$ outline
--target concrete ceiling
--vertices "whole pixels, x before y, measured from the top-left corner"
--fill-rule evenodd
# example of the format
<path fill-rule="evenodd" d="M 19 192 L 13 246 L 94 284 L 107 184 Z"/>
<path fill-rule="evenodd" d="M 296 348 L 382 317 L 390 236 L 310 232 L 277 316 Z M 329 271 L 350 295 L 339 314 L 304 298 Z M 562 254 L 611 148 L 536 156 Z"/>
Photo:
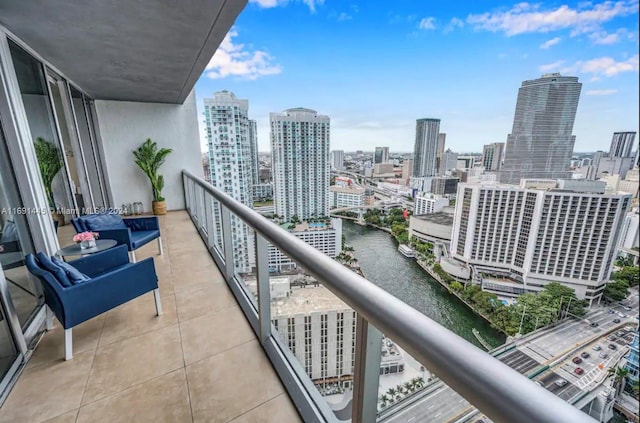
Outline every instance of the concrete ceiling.
<path fill-rule="evenodd" d="M 247 0 L 42 0 L 17 1 L 0 1 L 0 23 L 80 87 L 96 99 L 169 103 L 182 103 L 186 98 L 237 17 L 246 5 Z"/>

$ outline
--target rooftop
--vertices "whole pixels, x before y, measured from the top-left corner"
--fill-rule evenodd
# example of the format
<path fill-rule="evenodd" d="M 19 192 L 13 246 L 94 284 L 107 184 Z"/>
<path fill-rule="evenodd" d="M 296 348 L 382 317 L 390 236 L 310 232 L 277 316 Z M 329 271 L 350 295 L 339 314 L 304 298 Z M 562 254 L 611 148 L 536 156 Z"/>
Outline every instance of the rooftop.
<path fill-rule="evenodd" d="M 316 286 L 308 285 L 305 287 L 291 287 L 291 293 L 288 298 L 276 300 L 271 302 L 271 310 L 273 318 L 280 317 L 288 317 L 300 314 L 309 314 L 315 312 L 339 311 L 350 310 L 352 309 L 337 297 L 323 285 L 320 284 Z"/>
<path fill-rule="evenodd" d="M 438 212 L 437 213 L 433 213 L 421 215 L 415 215 L 411 217 L 417 219 L 424 221 L 430 222 L 442 225 L 453 225 L 453 217 L 450 213 Z"/>
<path fill-rule="evenodd" d="M 257 421 L 284 422 L 301 421 L 263 349 L 197 232 L 186 212 L 174 212 L 160 218 L 165 254 L 159 257 L 154 242 L 137 250 L 137 258 L 154 257 L 165 314 L 156 318 L 153 296 L 149 293 L 74 328 L 74 359 L 64 362 L 64 336 L 60 324 L 44 335 L 21 376 L 0 411 L 0 422 L 77 422 L 114 421 L 137 422 L 253 422 Z M 67 244 L 75 232 L 70 225 L 59 228 L 60 245 Z"/>

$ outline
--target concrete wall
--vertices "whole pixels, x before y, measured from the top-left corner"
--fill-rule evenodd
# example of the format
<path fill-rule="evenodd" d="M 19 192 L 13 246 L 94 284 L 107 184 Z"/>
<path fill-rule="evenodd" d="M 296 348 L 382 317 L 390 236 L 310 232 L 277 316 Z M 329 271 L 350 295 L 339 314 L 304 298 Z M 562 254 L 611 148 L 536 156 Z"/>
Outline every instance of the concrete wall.
<path fill-rule="evenodd" d="M 202 175 L 202 166 L 195 94 L 193 90 L 182 105 L 96 100 L 95 105 L 106 164 L 105 169 L 113 197 L 114 206 L 119 207 L 124 203 L 143 202 L 145 211 L 151 211 L 152 191 L 149 180 L 135 163 L 132 151 L 138 148 L 148 137 L 158 143 L 159 148 L 172 148 L 173 152 L 168 157 L 161 170 L 165 180 L 165 187 L 162 193 L 166 200 L 168 210 L 185 209 L 181 173 L 184 168 L 197 175 Z"/>

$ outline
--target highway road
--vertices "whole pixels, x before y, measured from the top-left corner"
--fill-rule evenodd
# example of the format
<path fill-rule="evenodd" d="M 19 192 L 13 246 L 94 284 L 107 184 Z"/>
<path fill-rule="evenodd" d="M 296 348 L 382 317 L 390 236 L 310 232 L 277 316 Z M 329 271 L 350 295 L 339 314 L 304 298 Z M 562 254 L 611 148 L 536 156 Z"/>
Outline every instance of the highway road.
<path fill-rule="evenodd" d="M 622 326 L 637 327 L 638 322 L 635 318 L 638 314 L 638 292 L 635 288 L 626 303 L 631 309 L 630 311 L 619 305 L 611 307 L 598 307 L 591 310 L 584 319 L 566 321 L 553 328 L 547 329 L 532 337 L 528 336 L 515 341 L 516 348 L 500 354 L 498 358 L 521 373 L 527 375 L 547 365 L 552 366 L 535 377 L 542 386 L 565 400 L 574 398 L 585 384 L 579 382 L 590 370 L 608 361 L 599 357 L 599 351 L 594 351 L 592 347 L 597 344 L 610 355 L 626 347 L 627 340 L 618 336 L 614 342 L 606 339 L 609 332 L 617 332 Z M 441 386 L 417 401 L 404 407 L 381 421 L 394 423 L 417 422 L 452 422 L 473 412 L 474 408 L 467 401 L 446 385 Z M 577 375 L 572 359 L 585 351 L 589 353 L 589 358 L 585 359 L 578 365 L 584 369 L 583 375 Z M 477 412 L 469 421 L 474 422 L 481 419 L 487 423 L 491 421 Z M 560 386 L 555 382 L 561 378 L 567 381 L 566 385 Z M 616 343 L 616 351 L 608 349 L 609 343 Z M 614 319 L 620 319 L 621 323 L 615 323 Z M 594 328 L 593 323 L 598 323 Z"/>

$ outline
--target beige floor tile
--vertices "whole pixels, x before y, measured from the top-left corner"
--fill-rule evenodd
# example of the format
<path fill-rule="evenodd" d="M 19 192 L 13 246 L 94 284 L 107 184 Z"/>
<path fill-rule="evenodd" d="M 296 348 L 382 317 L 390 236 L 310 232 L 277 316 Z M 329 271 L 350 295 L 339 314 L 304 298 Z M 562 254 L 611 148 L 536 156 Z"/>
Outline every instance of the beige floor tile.
<path fill-rule="evenodd" d="M 155 301 L 153 293 L 149 292 L 116 308 L 106 313 L 105 322 L 99 342 L 100 347 L 125 339 L 136 336 L 177 323 L 177 317 L 175 299 L 173 295 L 165 296 L 161 296 L 161 300 L 163 311 L 161 316 L 156 315 Z"/>
<path fill-rule="evenodd" d="M 68 361 L 53 361 L 24 371 L 8 398 L 0 410 L 0 422 L 27 422 L 31 423 L 41 422 L 76 409 L 80 406 L 83 393 L 94 357 L 95 352 L 91 351 L 75 355 L 73 359 Z"/>
<path fill-rule="evenodd" d="M 160 291 L 161 297 L 170 296 L 174 295 L 174 289 L 173 278 L 171 274 L 166 275 L 158 275 L 158 284 Z"/>
<path fill-rule="evenodd" d="M 172 279 L 174 292 L 176 292 L 195 287 L 196 285 L 200 285 L 206 283 L 216 283 L 221 284 L 225 283 L 223 276 L 215 265 L 216 264 L 212 264 L 203 268 L 197 269 L 187 273 L 176 273 L 172 275 Z"/>
<path fill-rule="evenodd" d="M 230 307 L 239 307 L 235 299 L 226 285 L 218 283 L 206 283 L 186 290 L 176 292 L 175 297 L 179 320 L 183 321 L 221 310 Z"/>
<path fill-rule="evenodd" d="M 298 422 L 303 423 L 294 405 L 287 395 L 283 393 L 275 398 L 234 419 L 229 423 L 294 423 Z"/>
<path fill-rule="evenodd" d="M 185 255 L 190 253 L 203 252 L 207 252 L 207 248 L 203 241 L 199 237 L 195 236 L 191 236 L 185 240 L 175 241 L 170 244 L 169 250 L 169 254 L 173 257 L 180 255 Z"/>
<path fill-rule="evenodd" d="M 192 421 L 187 387 L 185 369 L 180 369 L 123 391 L 112 396 L 80 408 L 77 423 L 84 423 L 105 422 L 112 423 L 118 422 L 127 423 L 131 422 L 140 423 L 179 423 Z"/>
<path fill-rule="evenodd" d="M 180 328 L 185 364 L 188 365 L 207 357 L 214 355 L 234 347 L 255 339 L 255 334 L 240 309 L 232 307 L 210 314 L 189 320 L 180 323 Z"/>
<path fill-rule="evenodd" d="M 88 404 L 149 380 L 180 368 L 184 365 L 180 340 L 178 324 L 135 337 L 97 348 L 96 354 L 82 404 Z"/>
<path fill-rule="evenodd" d="M 171 266 L 173 274 L 178 274 L 187 273 L 195 269 L 210 266 L 214 263 L 212 257 L 208 253 L 205 252 L 192 255 L 181 256 L 171 259 Z"/>
<path fill-rule="evenodd" d="M 72 411 L 53 418 L 46 421 L 42 423 L 75 423 L 78 415 L 78 409 Z"/>
<path fill-rule="evenodd" d="M 54 319 L 55 324 L 54 329 L 44 334 L 37 347 L 33 355 L 27 364 L 26 369 L 34 367 L 50 361 L 59 361 L 64 360 L 64 329 L 56 319 Z M 73 354 L 79 354 L 88 351 L 94 351 L 97 347 L 104 324 L 106 314 L 102 314 L 73 328 L 72 332 L 73 344 Z"/>
<path fill-rule="evenodd" d="M 200 361 L 187 367 L 187 377 L 192 407 L 194 422 L 205 422 L 209 423 L 226 422 L 283 393 L 283 388 L 274 371 L 257 341 L 252 341 L 241 345 L 230 350 Z"/>

